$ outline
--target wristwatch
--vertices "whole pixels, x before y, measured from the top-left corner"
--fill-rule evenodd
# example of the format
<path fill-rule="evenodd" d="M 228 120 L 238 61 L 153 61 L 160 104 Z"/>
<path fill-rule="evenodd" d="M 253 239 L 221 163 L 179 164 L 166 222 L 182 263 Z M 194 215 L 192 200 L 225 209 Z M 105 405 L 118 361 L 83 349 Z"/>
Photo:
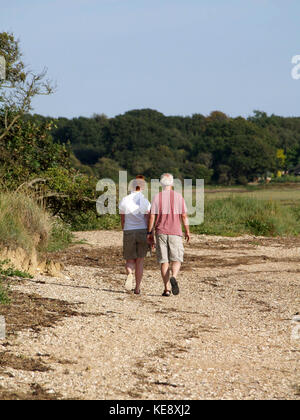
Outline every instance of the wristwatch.
<path fill-rule="evenodd" d="M 153 231 L 149 232 L 147 232 L 147 235 L 152 235 L 153 233 Z"/>

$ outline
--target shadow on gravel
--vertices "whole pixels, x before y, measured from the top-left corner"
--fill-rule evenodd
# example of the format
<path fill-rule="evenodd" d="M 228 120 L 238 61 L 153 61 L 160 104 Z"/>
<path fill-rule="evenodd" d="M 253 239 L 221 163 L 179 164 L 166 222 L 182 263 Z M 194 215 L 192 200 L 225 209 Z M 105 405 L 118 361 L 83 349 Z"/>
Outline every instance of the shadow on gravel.
<path fill-rule="evenodd" d="M 0 400 L 4 401 L 19 400 L 57 400 L 62 398 L 59 394 L 53 393 L 51 394 L 39 385 L 34 383 L 30 385 L 30 389 L 26 392 L 18 392 L 5 390 L 4 388 L 0 386 Z"/>
<path fill-rule="evenodd" d="M 115 247 L 92 248 L 84 247 L 73 247 L 63 252 L 52 254 L 51 258 L 67 265 L 76 266 L 85 266 L 97 268 L 108 269 L 113 274 L 124 274 L 124 262 L 121 247 Z M 229 256 L 225 254 L 220 256 L 216 255 L 193 255 L 189 253 L 189 249 L 207 249 L 208 245 L 196 244 L 192 244 L 186 247 L 185 261 L 182 268 L 185 271 L 195 270 L 197 268 L 231 267 L 242 265 L 263 264 L 267 262 L 280 262 L 287 263 L 291 262 L 300 263 L 300 258 L 273 258 L 262 255 L 243 255 Z M 145 259 L 145 270 L 158 270 L 159 266 L 156 259 L 156 255 L 154 253 L 152 256 Z M 231 251 L 235 249 L 240 250 L 240 239 L 235 242 L 227 243 L 226 249 L 230 247 Z M 224 244 L 212 242 L 208 248 L 217 250 L 224 249 Z M 245 246 L 245 249 L 250 249 L 254 247 L 248 241 L 248 247 Z M 265 239 L 260 241 L 266 243 L 269 241 Z M 290 240 L 286 239 L 287 244 L 290 244 Z"/>

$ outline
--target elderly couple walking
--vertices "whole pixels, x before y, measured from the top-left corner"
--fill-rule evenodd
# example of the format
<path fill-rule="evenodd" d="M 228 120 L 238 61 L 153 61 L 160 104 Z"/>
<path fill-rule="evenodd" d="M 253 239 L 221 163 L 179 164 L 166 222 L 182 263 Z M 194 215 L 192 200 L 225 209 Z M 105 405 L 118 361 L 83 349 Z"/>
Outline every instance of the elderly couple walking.
<path fill-rule="evenodd" d="M 145 187 L 145 181 L 142 175 L 137 176 L 132 185 L 132 192 L 121 201 L 119 207 L 124 235 L 123 251 L 126 262 L 126 271 L 127 277 L 125 285 L 125 289 L 129 291 L 133 289 L 134 271 L 135 273 L 135 283 L 134 294 L 140 294 L 144 265 L 144 261 L 150 246 L 152 249 L 156 246 L 157 259 L 161 269 L 161 273 L 164 285 L 164 290 L 162 296 L 167 297 L 171 295 L 171 291 L 175 295 L 179 295 L 179 287 L 177 279 L 183 260 L 184 254 L 182 224 L 184 225 L 185 233 L 185 238 L 189 243 L 190 237 L 189 225 L 186 205 L 183 197 L 173 189 L 174 180 L 172 174 L 162 174 L 160 181 L 163 190 L 154 197 L 151 205 L 142 192 Z"/>

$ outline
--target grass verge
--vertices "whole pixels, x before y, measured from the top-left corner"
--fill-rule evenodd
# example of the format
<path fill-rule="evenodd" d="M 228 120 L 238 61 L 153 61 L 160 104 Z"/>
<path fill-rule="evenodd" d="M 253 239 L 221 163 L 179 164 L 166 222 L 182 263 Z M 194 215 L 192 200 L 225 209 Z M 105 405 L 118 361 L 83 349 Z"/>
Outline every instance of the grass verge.
<path fill-rule="evenodd" d="M 73 236 L 71 232 L 71 228 L 59 219 L 52 216 L 31 197 L 29 195 L 18 193 L 0 193 L 0 247 L 21 248 L 30 253 L 34 248 L 38 251 L 45 251 L 49 252 L 63 249 L 71 243 Z"/>
<path fill-rule="evenodd" d="M 204 223 L 198 226 L 191 227 L 192 232 L 200 234 L 204 234 L 226 236 L 236 236 L 244 234 L 250 234 L 258 236 L 294 236 L 300 234 L 300 209 L 284 206 L 277 202 L 245 197 L 233 197 L 235 196 L 221 199 L 207 200 L 205 206 Z"/>
<path fill-rule="evenodd" d="M 0 242 L 2 246 L 10 247 L 13 248 L 20 247 L 29 252 L 38 247 L 43 247 L 47 245 L 48 240 L 52 225 L 50 215 L 43 209 L 28 195 L 15 193 L 0 193 Z"/>

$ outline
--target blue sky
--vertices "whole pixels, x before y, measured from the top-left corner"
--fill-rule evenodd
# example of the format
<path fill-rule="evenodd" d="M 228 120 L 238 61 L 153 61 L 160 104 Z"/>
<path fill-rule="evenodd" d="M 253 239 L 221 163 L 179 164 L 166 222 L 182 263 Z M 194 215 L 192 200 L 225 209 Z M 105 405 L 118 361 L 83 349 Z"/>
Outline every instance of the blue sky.
<path fill-rule="evenodd" d="M 48 67 L 48 77 L 57 82 L 57 91 L 52 97 L 40 97 L 34 101 L 35 112 L 45 115 L 71 117 L 90 116 L 94 113 L 103 113 L 111 117 L 132 109 L 149 108 L 155 109 L 167 115 L 191 115 L 198 112 L 207 115 L 214 110 L 220 110 L 231 116 L 248 116 L 256 109 L 285 116 L 300 116 L 300 80 L 295 80 L 291 77 L 292 57 L 300 53 L 299 21 L 300 15 L 300 0 L 25 0 L 10 0 L 0 5 L 0 31 L 11 31 L 20 39 L 25 61 L 36 71 Z"/>

